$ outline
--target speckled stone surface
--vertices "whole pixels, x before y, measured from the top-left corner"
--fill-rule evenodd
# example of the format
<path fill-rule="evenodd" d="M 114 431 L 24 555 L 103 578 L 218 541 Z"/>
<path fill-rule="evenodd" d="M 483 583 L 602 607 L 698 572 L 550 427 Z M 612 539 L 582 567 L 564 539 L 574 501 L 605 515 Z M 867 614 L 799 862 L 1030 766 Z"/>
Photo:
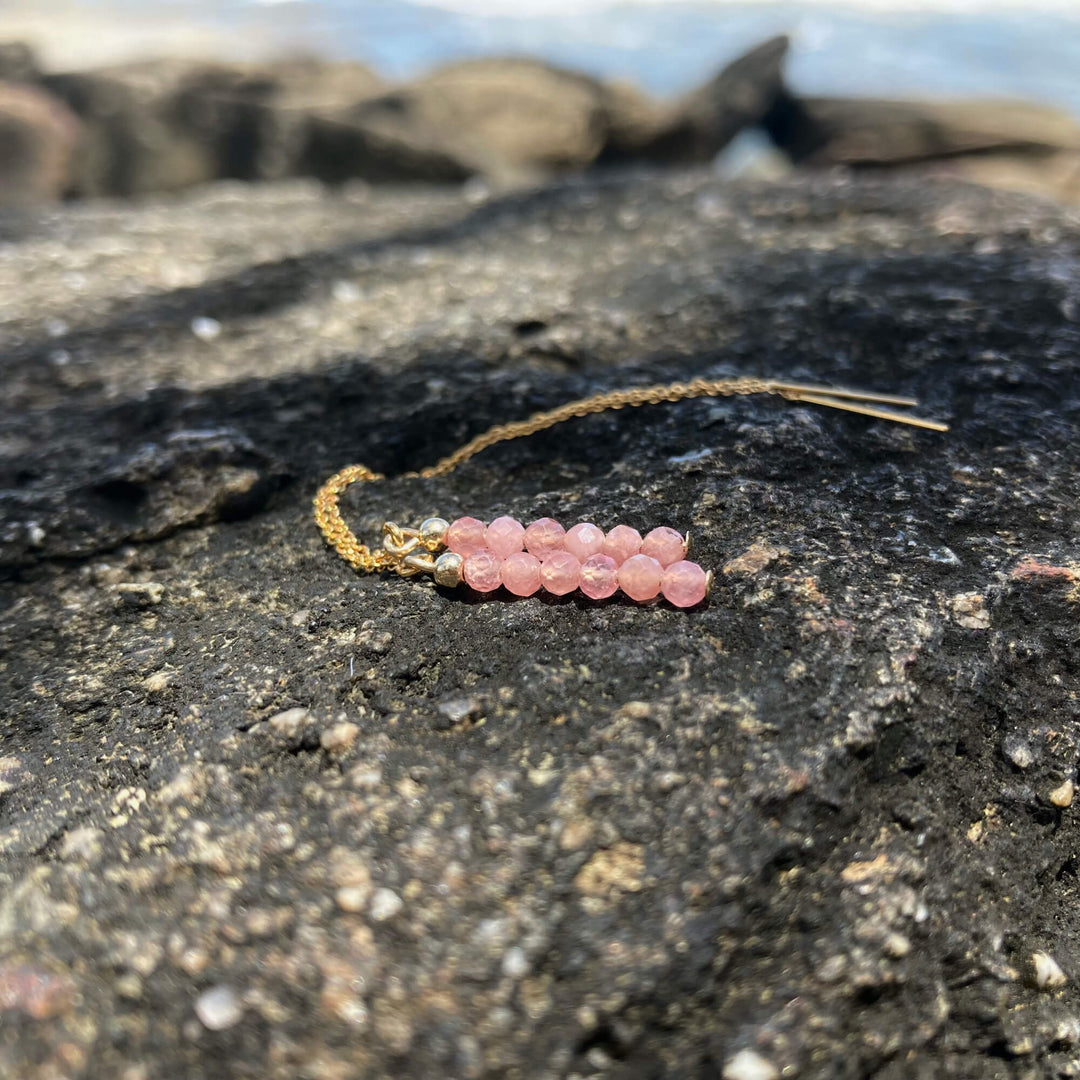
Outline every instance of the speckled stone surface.
<path fill-rule="evenodd" d="M 781 187 L 724 188 L 705 173 L 593 181 L 476 204 L 454 192 L 220 188 L 171 201 L 69 208 L 0 223 L 2 605 L 0 626 L 0 1073 L 6 1078 L 505 1078 L 606 1077 L 1037 1078 L 1080 1073 L 1076 774 L 1080 592 L 1080 221 L 1051 206 L 952 186 L 805 180 Z M 485 453 L 445 480 L 394 480 L 346 496 L 349 519 L 372 537 L 385 517 L 413 524 L 433 513 L 688 528 L 695 560 L 718 571 L 709 605 L 697 610 L 569 597 L 485 598 L 390 577 L 357 577 L 324 547 L 308 516 L 317 483 L 350 460 L 394 473 L 428 464 L 486 426 L 601 389 L 702 373 L 774 375 L 912 394 L 954 429 L 946 436 L 768 399 L 702 401 L 603 415 Z"/>

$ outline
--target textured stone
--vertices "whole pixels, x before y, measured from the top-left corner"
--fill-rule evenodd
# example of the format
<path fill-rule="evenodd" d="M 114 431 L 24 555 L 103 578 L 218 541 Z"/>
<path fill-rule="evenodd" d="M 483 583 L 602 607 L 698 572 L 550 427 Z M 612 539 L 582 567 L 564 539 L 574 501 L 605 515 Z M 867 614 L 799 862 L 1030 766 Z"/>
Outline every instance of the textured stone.
<path fill-rule="evenodd" d="M 2 582 L 0 692 L 0 1074 L 7 1077 L 521 1077 L 700 1078 L 763 1063 L 783 1077 L 977 1080 L 1070 1075 L 1078 1052 L 1077 803 L 1051 797 L 1080 765 L 1077 684 L 1080 227 L 1070 211 L 960 185 L 821 178 L 740 187 L 703 172 L 587 179 L 473 205 L 458 190 L 326 192 L 295 184 L 33 211 L 1 226 L 0 539 L 21 554 Z M 417 525 L 432 513 L 678 525 L 692 531 L 695 562 L 720 572 L 708 603 L 692 609 L 540 594 L 526 601 L 350 569 L 311 526 L 311 495 L 333 471 L 356 461 L 390 477 L 345 491 L 341 509 L 360 539 L 377 545 L 383 520 Z M 943 435 L 766 396 L 690 401 L 608 413 L 488 449 L 448 476 L 406 479 L 486 428 L 610 388 L 751 372 L 913 396 L 952 429 Z M 226 469 L 279 461 L 281 482 L 260 501 L 217 500 Z M 204 1028 L 193 1003 L 223 985 L 241 1001 L 242 1019 L 218 1032 Z M 989 626 L 958 622 L 954 597 L 978 594 Z M 358 728 L 345 754 L 324 751 L 320 736 L 345 722 Z M 223 326 L 212 344 L 190 334 L 198 314 Z"/>

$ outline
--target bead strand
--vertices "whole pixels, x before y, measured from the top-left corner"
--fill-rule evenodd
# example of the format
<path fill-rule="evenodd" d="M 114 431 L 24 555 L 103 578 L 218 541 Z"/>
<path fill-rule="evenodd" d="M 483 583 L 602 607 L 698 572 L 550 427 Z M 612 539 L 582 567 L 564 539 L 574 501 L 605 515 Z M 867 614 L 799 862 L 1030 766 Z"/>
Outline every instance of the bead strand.
<path fill-rule="evenodd" d="M 565 595 L 578 589 L 590 599 L 603 599 L 620 590 L 634 601 L 644 602 L 662 595 L 676 607 L 691 608 L 705 600 L 710 584 L 709 576 L 698 564 L 686 560 L 687 540 L 668 526 L 654 529 L 644 537 L 630 526 L 618 525 L 606 534 L 591 522 L 578 523 L 568 530 L 551 518 L 541 518 L 527 526 L 506 515 L 487 524 L 467 516 L 451 523 L 445 537 L 449 551 L 461 556 L 463 581 L 480 593 L 493 592 L 501 586 L 517 596 L 531 596 L 541 589 L 553 595 Z"/>

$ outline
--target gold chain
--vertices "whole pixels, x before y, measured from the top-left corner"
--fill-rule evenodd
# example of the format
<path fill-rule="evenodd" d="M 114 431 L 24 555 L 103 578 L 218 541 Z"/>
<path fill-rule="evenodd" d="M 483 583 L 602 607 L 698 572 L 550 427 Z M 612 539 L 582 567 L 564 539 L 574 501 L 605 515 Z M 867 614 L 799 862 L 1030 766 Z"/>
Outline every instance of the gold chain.
<path fill-rule="evenodd" d="M 887 409 L 877 408 L 873 405 L 914 406 L 918 402 L 909 398 L 746 377 L 714 380 L 697 378 L 691 381 L 604 392 L 532 416 L 526 420 L 495 425 L 428 468 L 404 476 L 434 478 L 447 475 L 475 455 L 497 443 L 529 436 L 565 421 L 607 411 L 694 398 L 767 393 L 937 431 L 948 431 L 947 425 Z M 356 569 L 367 572 L 397 567 L 401 557 L 385 550 L 372 551 L 359 541 L 340 516 L 339 497 L 352 483 L 380 481 L 386 477 L 362 465 L 350 465 L 332 476 L 319 490 L 314 499 L 314 521 L 331 547 Z"/>

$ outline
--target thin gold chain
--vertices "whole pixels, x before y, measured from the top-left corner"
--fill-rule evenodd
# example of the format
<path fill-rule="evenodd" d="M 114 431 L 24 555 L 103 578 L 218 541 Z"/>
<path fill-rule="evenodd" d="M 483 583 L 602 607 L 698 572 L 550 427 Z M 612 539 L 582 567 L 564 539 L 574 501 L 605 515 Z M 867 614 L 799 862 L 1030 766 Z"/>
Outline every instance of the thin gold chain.
<path fill-rule="evenodd" d="M 778 394 L 784 398 L 818 404 L 937 431 L 947 431 L 947 425 L 887 409 L 877 408 L 872 403 L 897 406 L 912 406 L 918 403 L 909 398 L 746 377 L 710 380 L 702 379 L 599 393 L 532 416 L 525 420 L 495 425 L 428 468 L 405 476 L 431 478 L 445 476 L 482 451 L 501 442 L 529 436 L 565 421 L 611 410 L 684 400 L 688 398 L 744 395 L 758 393 Z M 340 495 L 353 483 L 378 481 L 386 478 L 363 465 L 351 465 L 334 474 L 319 490 L 314 499 L 314 521 L 331 547 L 356 569 L 371 572 L 396 566 L 399 558 L 383 550 L 372 551 L 359 541 L 343 520 L 339 506 Z"/>

